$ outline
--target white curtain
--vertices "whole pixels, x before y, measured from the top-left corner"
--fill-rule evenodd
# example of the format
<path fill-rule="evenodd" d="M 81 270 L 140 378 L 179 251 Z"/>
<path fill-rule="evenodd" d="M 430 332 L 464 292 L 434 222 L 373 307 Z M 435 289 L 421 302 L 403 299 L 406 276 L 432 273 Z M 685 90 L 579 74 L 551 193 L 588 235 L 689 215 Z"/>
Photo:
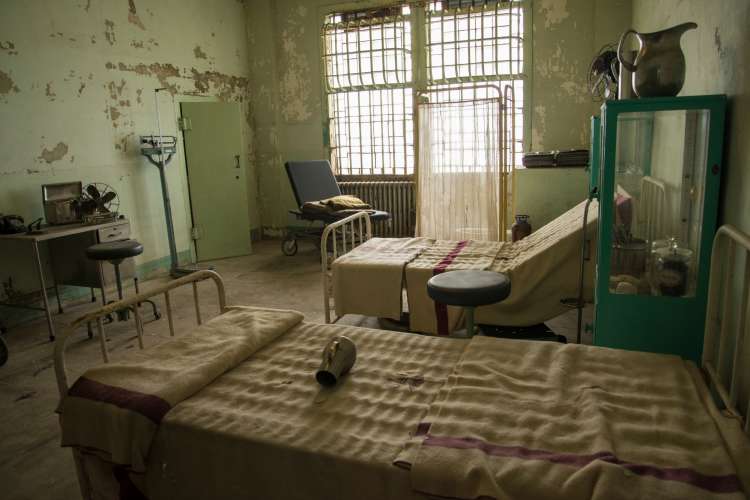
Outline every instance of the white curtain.
<path fill-rule="evenodd" d="M 496 241 L 500 239 L 501 212 L 504 208 L 501 188 L 503 179 L 500 146 L 500 101 L 496 99 L 481 99 L 468 101 L 439 103 L 421 103 L 418 110 L 419 128 L 418 200 L 417 235 L 440 239 L 463 240 L 467 239 Z"/>

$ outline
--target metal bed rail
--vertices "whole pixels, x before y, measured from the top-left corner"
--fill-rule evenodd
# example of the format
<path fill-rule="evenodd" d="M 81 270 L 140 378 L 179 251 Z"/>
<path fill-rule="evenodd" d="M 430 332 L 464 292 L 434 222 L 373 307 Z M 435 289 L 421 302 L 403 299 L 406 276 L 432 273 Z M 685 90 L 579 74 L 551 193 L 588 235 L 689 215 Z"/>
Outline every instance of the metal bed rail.
<path fill-rule="evenodd" d="M 143 322 L 137 305 L 159 295 L 163 295 L 167 314 L 170 336 L 175 336 L 175 331 L 171 304 L 170 291 L 188 284 L 192 285 L 197 325 L 202 324 L 202 320 L 197 286 L 198 282 L 210 279 L 214 281 L 217 290 L 219 305 L 219 314 L 226 312 L 226 297 L 224 284 L 220 275 L 214 271 L 206 270 L 200 270 L 158 286 L 153 289 L 107 305 L 74 320 L 56 339 L 54 346 L 54 363 L 58 387 L 61 398 L 67 394 L 69 387 L 66 366 L 65 353 L 66 343 L 80 325 L 96 322 L 101 346 L 102 356 L 105 363 L 109 361 L 109 355 L 106 344 L 103 325 L 103 318 L 121 309 L 131 307 L 134 312 L 136 330 L 139 348 L 143 350 Z"/>
<path fill-rule="evenodd" d="M 640 203 L 637 209 L 638 217 L 638 222 L 643 225 L 643 233 L 642 237 L 646 240 L 649 250 L 653 241 L 659 239 L 664 238 L 669 232 L 665 218 L 665 214 L 668 208 L 667 203 L 667 190 L 666 185 L 662 180 L 649 176 L 644 176 L 641 180 L 640 186 L 641 192 L 641 198 Z"/>
<path fill-rule="evenodd" d="M 324 229 L 321 238 L 321 258 L 323 291 L 325 318 L 325 323 L 331 323 L 332 296 L 332 264 L 337 258 L 372 238 L 372 224 L 369 214 L 364 211 L 352 215 L 327 225 Z M 330 240 L 332 257 L 329 264 L 329 238 Z M 336 317 L 333 322 L 339 321 L 340 317 Z"/>
<path fill-rule="evenodd" d="M 745 352 L 745 339 L 750 329 L 748 318 L 750 314 L 750 236 L 729 225 L 723 225 L 718 230 L 713 243 L 709 284 L 709 300 L 707 308 L 702 365 L 709 387 L 722 405 L 725 412 L 743 421 L 745 434 L 750 435 L 750 378 L 747 370 L 743 368 L 743 362 L 749 354 Z M 744 254 L 744 273 L 739 273 L 740 259 L 738 254 Z M 744 413 L 737 408 L 742 404 L 746 405 Z M 733 343 L 733 351 L 726 350 Z"/>

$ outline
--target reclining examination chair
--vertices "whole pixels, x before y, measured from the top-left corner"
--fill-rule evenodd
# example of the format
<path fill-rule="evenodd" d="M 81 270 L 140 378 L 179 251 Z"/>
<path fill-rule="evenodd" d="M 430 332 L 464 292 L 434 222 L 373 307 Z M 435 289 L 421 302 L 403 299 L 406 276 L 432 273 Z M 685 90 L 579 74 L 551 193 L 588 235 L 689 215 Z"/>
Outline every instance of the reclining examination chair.
<path fill-rule="evenodd" d="M 302 212 L 302 206 L 308 202 L 318 201 L 337 196 L 342 194 L 334 175 L 329 160 L 313 160 L 309 161 L 291 161 L 284 164 L 299 209 L 288 211 L 299 220 L 307 221 L 309 227 L 302 229 L 290 229 L 282 242 L 282 252 L 288 256 L 296 255 L 298 248 L 297 239 L 311 239 L 318 245 L 322 234 L 322 227 L 313 227 L 314 222 L 322 222 L 324 226 L 341 219 L 347 215 L 308 213 Z M 390 218 L 390 214 L 383 211 L 375 211 L 369 215 L 373 222 L 386 220 Z"/>

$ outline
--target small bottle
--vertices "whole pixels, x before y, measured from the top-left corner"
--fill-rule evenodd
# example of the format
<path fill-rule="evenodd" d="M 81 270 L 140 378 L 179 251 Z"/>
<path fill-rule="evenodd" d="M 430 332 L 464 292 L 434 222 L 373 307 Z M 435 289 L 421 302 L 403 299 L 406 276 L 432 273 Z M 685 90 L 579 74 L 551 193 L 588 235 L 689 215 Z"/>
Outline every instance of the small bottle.
<path fill-rule="evenodd" d="M 515 221 L 511 228 L 512 240 L 514 242 L 518 241 L 529 235 L 532 231 L 532 227 L 529 221 L 530 216 L 526 215 L 515 215 Z"/>

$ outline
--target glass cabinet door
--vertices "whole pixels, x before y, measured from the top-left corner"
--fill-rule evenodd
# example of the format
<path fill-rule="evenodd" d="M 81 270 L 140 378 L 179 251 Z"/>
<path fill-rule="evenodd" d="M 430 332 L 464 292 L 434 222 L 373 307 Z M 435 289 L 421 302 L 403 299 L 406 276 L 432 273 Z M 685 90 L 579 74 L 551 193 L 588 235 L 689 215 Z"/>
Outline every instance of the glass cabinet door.
<path fill-rule="evenodd" d="M 710 114 L 708 110 L 682 109 L 661 111 L 620 113 L 617 118 L 617 133 L 615 167 L 615 182 L 611 258 L 609 277 L 609 293 L 685 297 L 695 296 L 699 260 L 708 148 Z"/>

